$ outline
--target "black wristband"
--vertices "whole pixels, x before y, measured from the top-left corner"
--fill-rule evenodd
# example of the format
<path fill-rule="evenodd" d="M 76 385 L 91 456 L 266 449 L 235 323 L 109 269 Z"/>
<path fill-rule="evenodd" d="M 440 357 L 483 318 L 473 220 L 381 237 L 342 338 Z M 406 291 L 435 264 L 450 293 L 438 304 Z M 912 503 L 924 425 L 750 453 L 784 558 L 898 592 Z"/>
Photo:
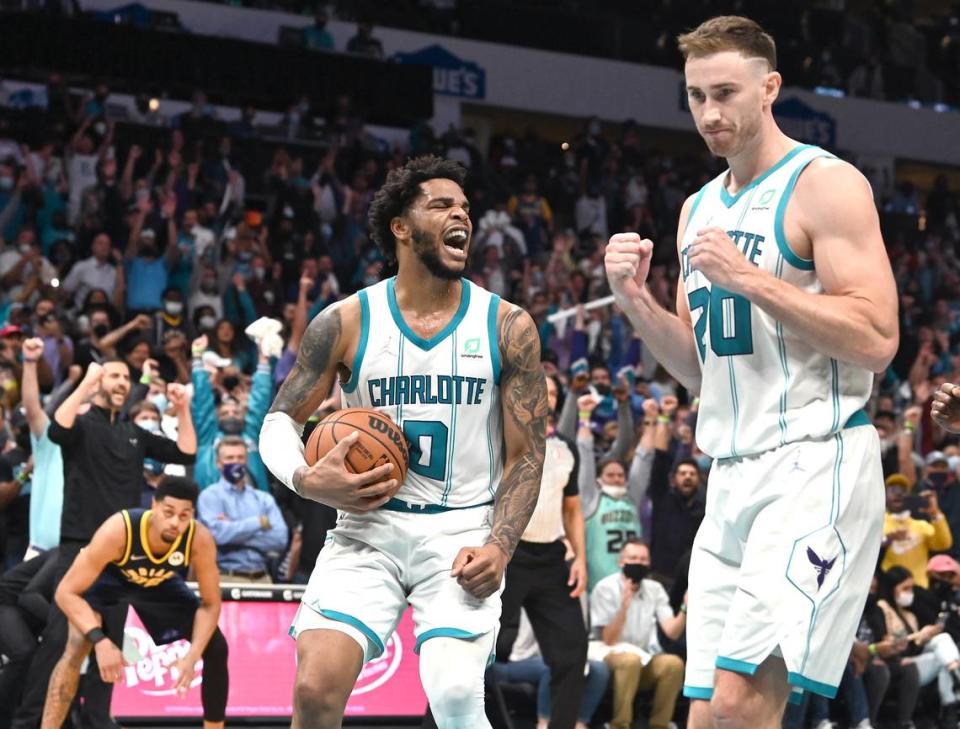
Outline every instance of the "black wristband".
<path fill-rule="evenodd" d="M 85 633 L 85 638 L 94 645 L 107 638 L 107 636 L 101 628 L 102 627 L 96 627 Z"/>

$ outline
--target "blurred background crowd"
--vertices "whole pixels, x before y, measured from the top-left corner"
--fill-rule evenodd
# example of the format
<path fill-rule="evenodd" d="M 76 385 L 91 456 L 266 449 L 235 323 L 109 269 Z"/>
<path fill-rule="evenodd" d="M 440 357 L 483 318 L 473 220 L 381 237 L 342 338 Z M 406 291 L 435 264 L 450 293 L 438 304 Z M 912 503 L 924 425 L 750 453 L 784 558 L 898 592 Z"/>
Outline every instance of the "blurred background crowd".
<path fill-rule="evenodd" d="M 603 270 L 603 249 L 611 233 L 634 230 L 656 242 L 649 286 L 663 306 L 673 309 L 678 275 L 674 237 L 680 205 L 723 167 L 694 145 L 662 147 L 637 123 L 587 119 L 563 145 L 532 127 L 479 135 L 469 127 L 436 128 L 422 119 L 387 137 L 368 126 L 361 91 L 321 107 L 302 95 L 264 122 L 257 107 L 235 99 L 236 114 L 225 115 L 197 88 L 184 112 L 165 114 L 145 87 L 127 104 L 117 103 L 107 80 L 77 86 L 53 71 L 25 115 L 22 96 L 0 88 L 0 562 L 5 570 L 59 543 L 63 481 L 59 448 L 46 437 L 44 422 L 78 383 L 90 363 L 121 357 L 129 365 L 132 386 L 124 411 L 137 426 L 176 439 L 178 421 L 166 387 L 188 384 L 198 444 L 195 464 L 186 468 L 203 489 L 197 513 L 218 540 L 221 573 L 232 581 L 305 583 L 335 515 L 328 508 L 302 501 L 271 479 L 256 452 L 259 429 L 276 389 L 290 370 L 306 324 L 324 307 L 392 274 L 366 230 L 368 205 L 387 173 L 413 155 L 435 154 L 459 161 L 469 170 L 466 190 L 473 220 L 469 278 L 531 312 L 540 329 L 543 365 L 557 389 L 555 428 L 577 446 L 579 493 L 601 506 L 607 498 L 631 511 L 616 532 L 586 513 L 587 551 L 589 590 L 627 564 L 642 564 L 670 595 L 641 650 L 683 656 L 683 637 L 665 635 L 662 617 L 682 613 L 689 548 L 703 512 L 710 460 L 695 444 L 697 393 L 688 393 L 651 358 L 615 307 L 580 307 L 609 293 Z M 902 724 L 927 717 L 955 727 L 960 667 L 960 439 L 934 428 L 929 415 L 932 392 L 960 374 L 960 200 L 945 174 L 923 189 L 864 171 L 871 178 L 900 295 L 901 348 L 889 370 L 877 376 L 869 411 L 883 444 L 888 513 L 875 587 L 838 701 L 810 701 L 787 713 L 791 726 Z M 869 3 L 862 19 L 876 41 L 859 46 L 828 28 L 831 8 L 784 8 L 782 28 L 771 27 L 799 85 L 838 87 L 851 95 L 906 99 L 905 89 L 947 89 L 936 101 L 956 101 L 958 14 L 945 14 L 941 25 L 910 31 L 902 3 Z M 473 3 L 433 1 L 322 8 L 298 39 L 307 48 L 383 57 L 372 20 L 399 25 L 414 17 L 422 29 L 487 37 Z M 703 3 L 661 4 L 657 35 L 614 54 L 626 60 L 675 64 L 674 33 L 707 16 Z M 914 31 L 938 40 L 920 68 L 928 85 L 903 81 L 901 52 Z M 638 717 L 683 721 L 678 684 L 636 704 Z M 328 17 L 355 18 L 364 17 L 348 47 L 337 49 L 324 27 Z M 146 459 L 143 470 L 143 505 L 163 475 L 184 473 L 184 467 Z M 612 671 L 602 661 L 581 721 L 591 723 Z M 588 4 L 570 1 L 550 18 L 581 18 Z M 544 718 L 543 696 L 516 711 Z M 314 419 L 340 407 L 335 391 Z M 551 324 L 549 314 L 576 307 L 575 315 Z M 587 614 L 606 607 L 591 596 Z M 603 2 L 604 13 L 616 13 L 619 3 Z"/>

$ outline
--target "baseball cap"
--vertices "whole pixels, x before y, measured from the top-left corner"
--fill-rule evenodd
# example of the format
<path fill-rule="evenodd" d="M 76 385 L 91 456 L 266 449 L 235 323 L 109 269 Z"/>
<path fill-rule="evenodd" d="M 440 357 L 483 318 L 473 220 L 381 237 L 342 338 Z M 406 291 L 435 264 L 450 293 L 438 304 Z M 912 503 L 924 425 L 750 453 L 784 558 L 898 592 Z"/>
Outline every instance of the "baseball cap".
<path fill-rule="evenodd" d="M 11 324 L 8 324 L 0 328 L 0 338 L 5 338 L 15 336 L 19 336 L 23 334 L 23 329 L 19 326 Z"/>
<path fill-rule="evenodd" d="M 929 452 L 925 458 L 924 462 L 927 467 L 936 463 L 941 462 L 948 464 L 948 459 L 942 451 L 937 450 Z"/>
<path fill-rule="evenodd" d="M 927 567 L 927 572 L 956 573 L 960 574 L 960 564 L 954 559 L 948 555 L 944 554 L 933 556 L 928 562 Z"/>
<path fill-rule="evenodd" d="M 904 474 L 898 473 L 894 473 L 887 477 L 885 481 L 885 487 L 891 487 L 898 486 L 902 488 L 906 491 L 911 491 L 911 485 L 909 480 Z"/>

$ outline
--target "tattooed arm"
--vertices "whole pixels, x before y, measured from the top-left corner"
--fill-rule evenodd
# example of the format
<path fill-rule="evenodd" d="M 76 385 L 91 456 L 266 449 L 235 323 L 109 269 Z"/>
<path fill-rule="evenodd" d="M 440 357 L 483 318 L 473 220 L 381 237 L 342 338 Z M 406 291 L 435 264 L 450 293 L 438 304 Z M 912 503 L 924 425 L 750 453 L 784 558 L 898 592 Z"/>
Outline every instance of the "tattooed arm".
<path fill-rule="evenodd" d="M 503 364 L 500 386 L 505 452 L 504 472 L 497 493 L 491 532 L 483 548 L 464 547 L 455 559 L 453 574 L 464 588 L 477 597 L 484 598 L 499 589 L 505 569 L 535 508 L 539 494 L 545 451 L 545 435 L 548 412 L 545 380 L 540 361 L 539 335 L 530 315 L 518 307 L 510 306 L 500 321 L 499 338 Z"/>
<path fill-rule="evenodd" d="M 352 434 L 343 440 L 313 466 L 308 466 L 303 455 L 302 432 L 305 421 L 313 414 L 328 395 L 339 371 L 342 377 L 350 374 L 343 362 L 353 361 L 353 351 L 357 347 L 356 334 L 360 329 L 359 302 L 355 296 L 339 304 L 326 308 L 308 326 L 303 336 L 294 367 L 282 385 L 266 417 L 261 431 L 259 451 L 264 462 L 274 475 L 301 496 L 341 510 L 356 513 L 378 508 L 393 496 L 400 484 L 393 480 L 383 480 L 393 471 L 390 463 L 361 474 L 352 474 L 344 467 L 344 459 L 351 446 L 356 442 L 357 434 Z"/>

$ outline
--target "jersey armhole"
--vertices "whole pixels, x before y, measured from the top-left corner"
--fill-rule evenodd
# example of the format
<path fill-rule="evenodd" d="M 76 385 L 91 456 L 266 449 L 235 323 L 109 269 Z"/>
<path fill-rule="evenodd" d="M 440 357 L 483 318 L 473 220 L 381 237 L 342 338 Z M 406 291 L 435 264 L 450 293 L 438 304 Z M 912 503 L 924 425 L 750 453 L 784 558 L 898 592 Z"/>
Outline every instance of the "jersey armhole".
<path fill-rule="evenodd" d="M 805 271 L 813 271 L 815 267 L 814 260 L 801 257 L 790 248 L 785 232 L 784 222 L 787 205 L 799 177 L 809 164 L 818 159 L 836 157 L 826 152 L 822 152 L 801 163 L 791 175 L 777 206 L 774 222 L 774 230 L 777 246 L 784 260 L 795 268 Z"/>
<path fill-rule="evenodd" d="M 487 324 L 489 344 L 493 374 L 493 380 L 495 385 L 500 386 L 501 365 L 499 343 L 497 336 L 497 323 L 499 307 L 502 298 L 496 294 L 491 294 L 488 307 Z"/>
<path fill-rule="evenodd" d="M 128 562 L 132 549 L 133 534 L 132 531 L 132 524 L 128 510 L 122 510 L 121 513 L 123 519 L 126 535 L 126 543 L 122 559 L 113 563 L 118 566 L 123 566 Z"/>
<path fill-rule="evenodd" d="M 368 298 L 366 290 L 359 290 L 357 294 L 361 310 L 361 323 L 360 334 L 356 352 L 353 361 L 350 378 L 346 383 L 341 383 L 341 388 L 344 392 L 351 393 L 355 391 L 359 381 L 360 372 L 369 334 L 370 322 L 370 315 Z"/>

